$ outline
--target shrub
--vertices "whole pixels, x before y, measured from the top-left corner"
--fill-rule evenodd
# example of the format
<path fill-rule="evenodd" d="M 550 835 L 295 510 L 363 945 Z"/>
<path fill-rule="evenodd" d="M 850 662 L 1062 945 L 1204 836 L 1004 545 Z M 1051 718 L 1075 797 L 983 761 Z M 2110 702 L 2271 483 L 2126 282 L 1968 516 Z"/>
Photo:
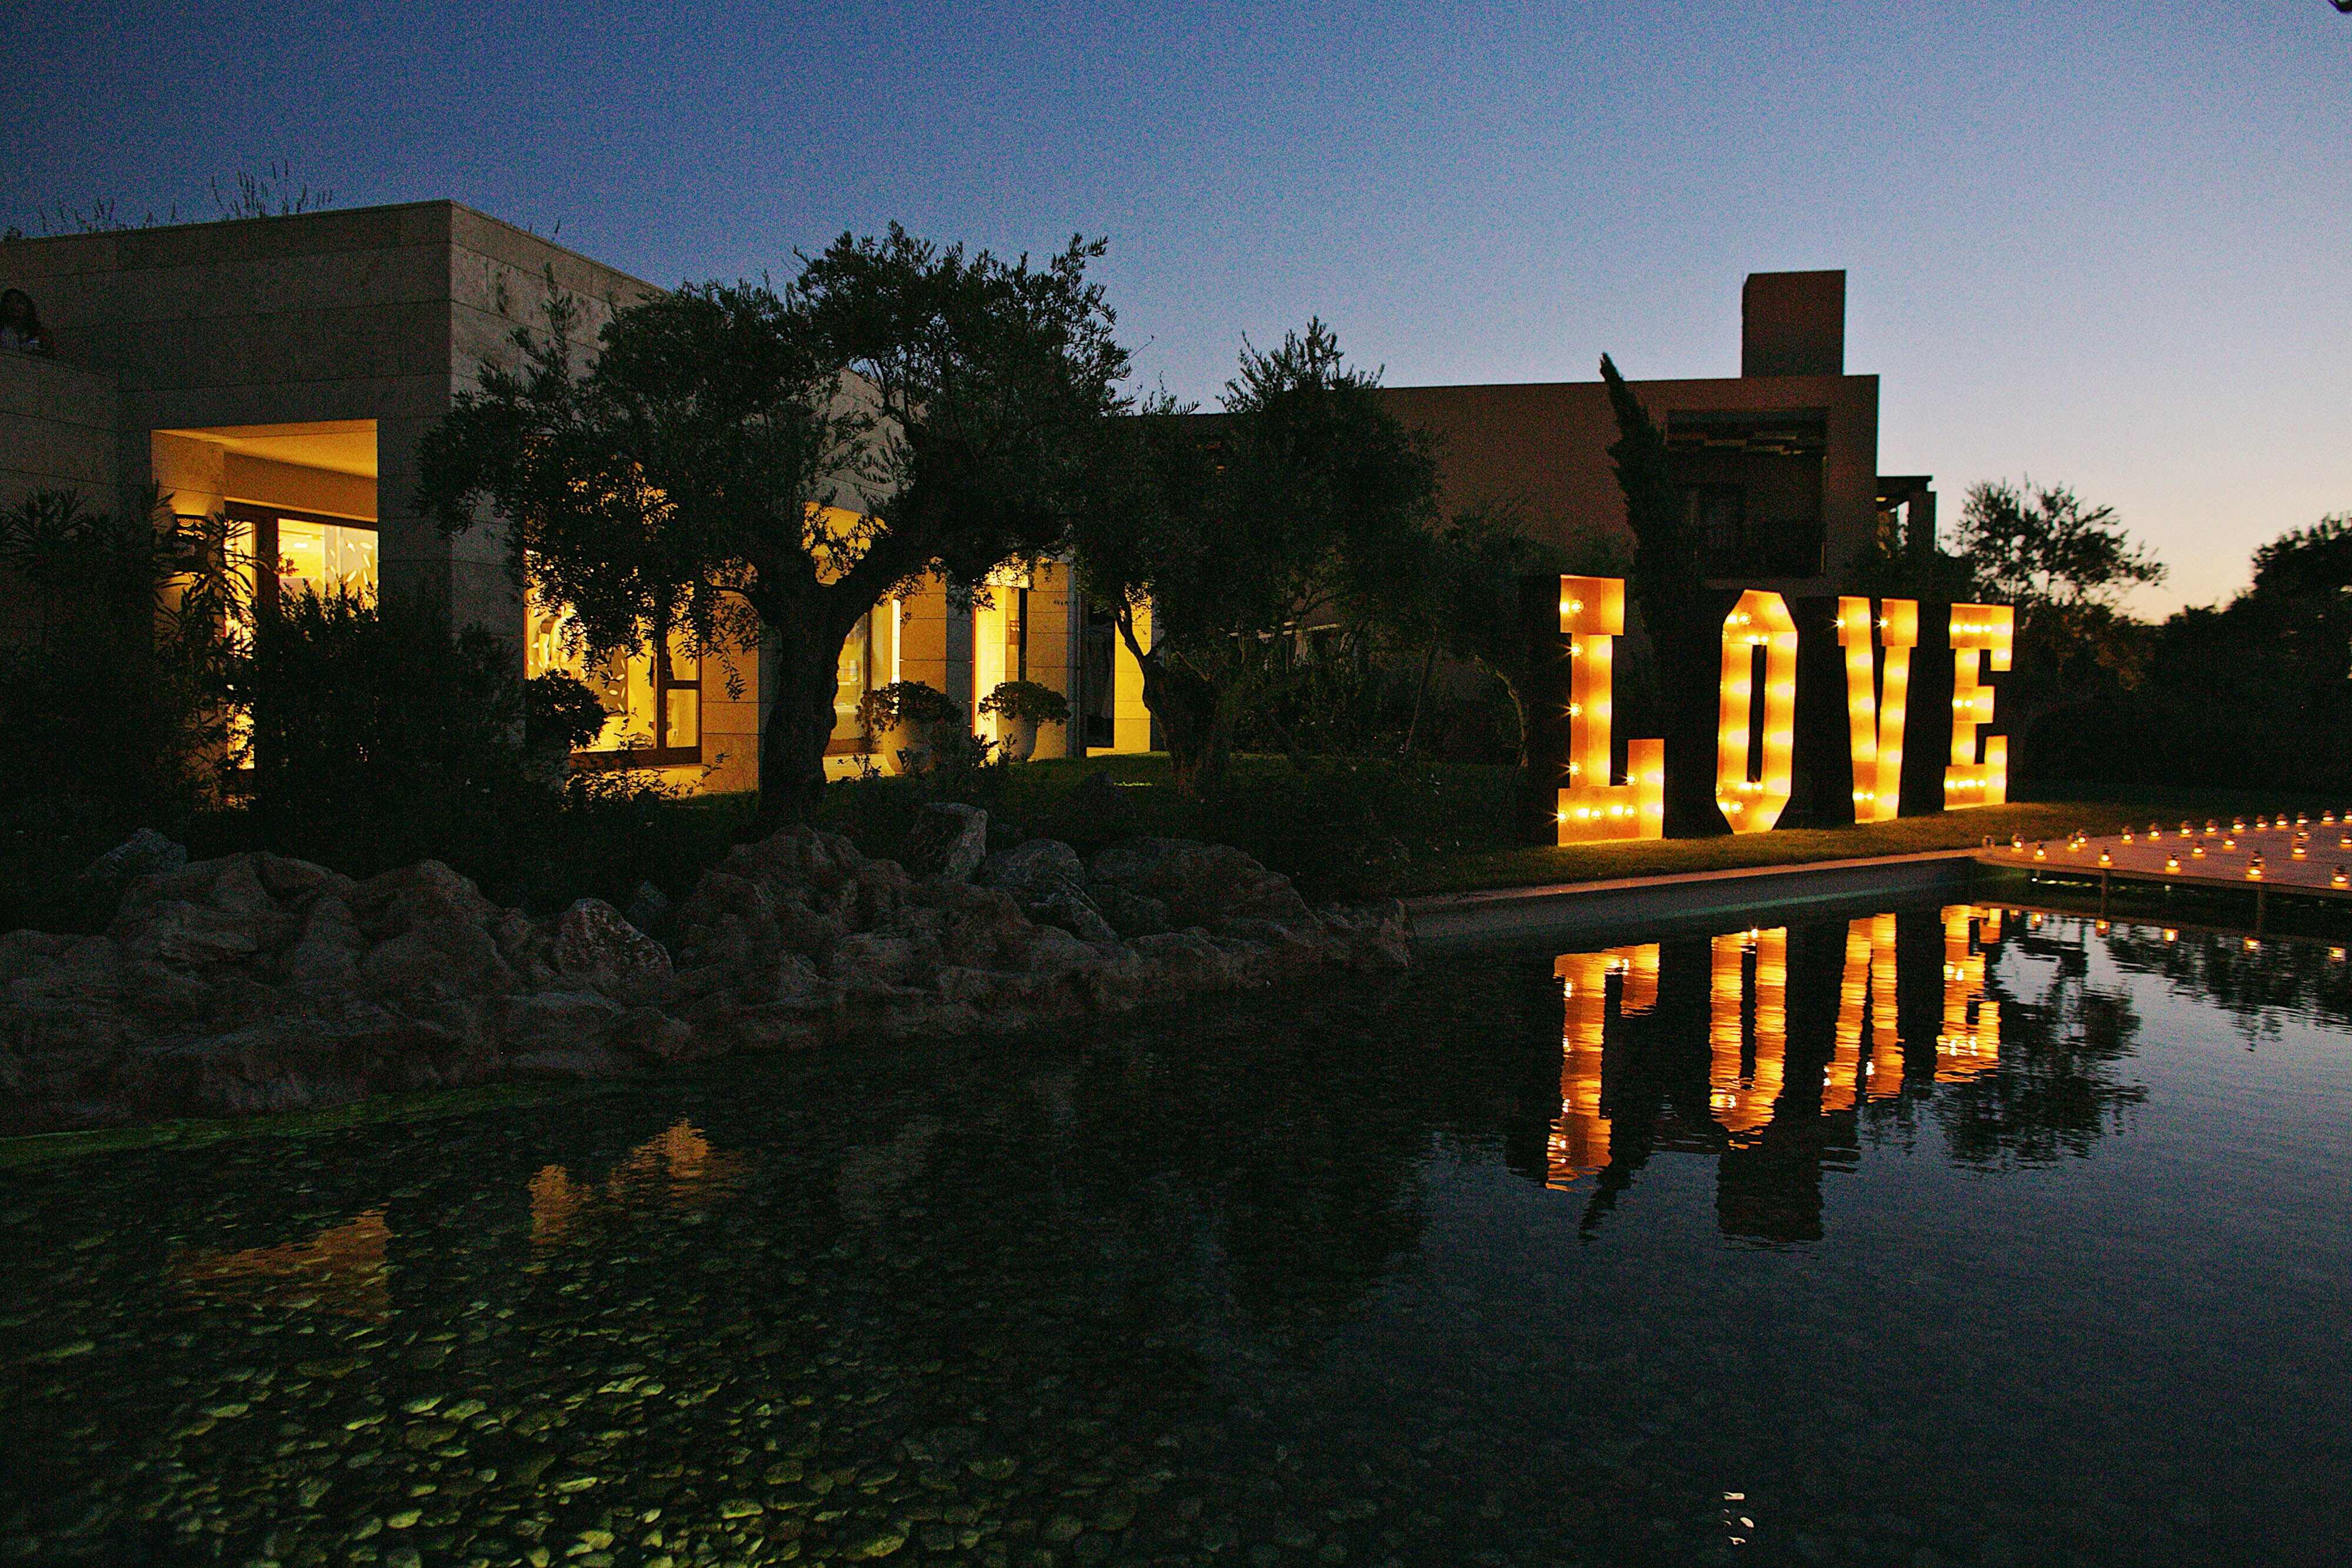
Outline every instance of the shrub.
<path fill-rule="evenodd" d="M 562 672 L 551 672 L 527 680 L 524 690 L 524 735 L 526 749 L 534 757 L 550 756 L 561 759 L 596 737 L 603 730 L 608 713 L 593 691 L 576 677 Z"/>
<path fill-rule="evenodd" d="M 89 513 L 70 492 L 41 492 L 0 518 L 0 568 L 15 580 L 19 643 L 0 652 L 0 722 L 12 741 L 15 766 L 0 775 L 0 804 L 74 802 L 72 814 L 167 823 L 215 799 L 229 739 L 224 715 L 241 670 L 241 636 L 249 606 L 229 551 L 226 521 Z"/>
<path fill-rule="evenodd" d="M 982 714 L 996 714 L 1012 720 L 1041 724 L 1066 725 L 1070 713 L 1068 702 L 1061 693 L 1038 683 L 1018 680 L 1001 683 L 977 705 Z"/>
<path fill-rule="evenodd" d="M 954 723 L 961 717 L 957 706 L 942 693 L 921 682 L 901 681 L 869 690 L 860 700 L 856 713 L 861 725 L 870 732 L 878 732 L 901 725 L 914 727 Z"/>
<path fill-rule="evenodd" d="M 453 634 L 445 610 L 427 597 L 373 603 L 340 592 L 293 598 L 257 624 L 246 694 L 252 716 L 251 765 L 246 781 L 260 832 L 272 845 L 359 874 L 442 852 L 449 844 L 495 841 L 509 831 L 515 815 L 546 809 L 548 789 L 526 776 L 524 691 L 509 647 L 478 626 Z"/>

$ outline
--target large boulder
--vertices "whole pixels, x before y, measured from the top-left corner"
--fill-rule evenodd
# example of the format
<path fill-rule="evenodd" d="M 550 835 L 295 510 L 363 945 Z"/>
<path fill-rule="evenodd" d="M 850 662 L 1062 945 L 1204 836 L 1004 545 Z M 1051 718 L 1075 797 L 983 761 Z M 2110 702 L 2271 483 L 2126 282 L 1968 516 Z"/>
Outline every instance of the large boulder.
<path fill-rule="evenodd" d="M 968 881 L 979 868 L 987 853 L 987 813 L 982 809 L 962 804 L 937 802 L 925 806 L 908 832 L 899 859 L 907 873 L 917 877 L 935 877 L 956 882 Z"/>
<path fill-rule="evenodd" d="M 111 908 L 133 883 L 181 869 L 189 862 L 187 849 L 152 828 L 142 827 L 121 843 L 92 860 L 74 876 L 76 894 L 100 908 Z"/>
<path fill-rule="evenodd" d="M 1288 880 L 1266 869 L 1239 849 L 1184 839 L 1147 837 L 1120 841 L 1097 852 L 1088 866 L 1088 883 L 1151 899 L 1164 904 L 1171 925 L 1178 929 L 1199 925 L 1214 933 L 1229 920 L 1265 921 L 1286 926 L 1313 927 L 1314 915 Z"/>
<path fill-rule="evenodd" d="M 1014 897 L 1017 902 L 1026 902 L 1033 892 L 1038 896 L 1047 895 L 1061 886 L 1084 886 L 1087 868 L 1077 853 L 1070 845 L 1052 839 L 1033 839 L 985 858 L 973 880 L 981 886 L 1001 889 Z"/>
<path fill-rule="evenodd" d="M 1335 950 L 1335 957 L 1355 968 L 1370 971 L 1403 969 L 1411 966 L 1414 938 L 1409 913 L 1400 900 L 1388 898 L 1363 902 L 1318 905 L 1314 913 Z"/>
<path fill-rule="evenodd" d="M 1087 890 L 1090 900 L 1120 938 L 1130 939 L 1166 933 L 1172 929 L 1167 904 L 1114 883 L 1091 883 Z"/>
<path fill-rule="evenodd" d="M 582 898 L 570 906 L 557 923 L 550 956 L 556 972 L 568 981 L 606 988 L 624 988 L 668 977 L 674 969 L 668 952 L 628 921 L 613 905 L 594 898 Z"/>
<path fill-rule="evenodd" d="M 1062 929 L 1089 944 L 1116 942 L 1121 935 L 1086 893 L 1084 862 L 1074 849 L 1058 840 L 1034 839 L 986 858 L 975 879 L 980 885 L 1006 893 L 1031 921 Z"/>

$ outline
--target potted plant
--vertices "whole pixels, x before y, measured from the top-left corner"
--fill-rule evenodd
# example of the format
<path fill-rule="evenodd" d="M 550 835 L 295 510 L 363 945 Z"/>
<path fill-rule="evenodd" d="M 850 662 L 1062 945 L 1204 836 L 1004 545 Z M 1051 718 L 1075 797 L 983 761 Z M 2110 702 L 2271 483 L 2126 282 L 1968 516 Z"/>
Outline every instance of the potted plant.
<path fill-rule="evenodd" d="M 859 701 L 857 712 L 860 724 L 871 738 L 876 754 L 898 759 L 902 772 L 919 772 L 929 765 L 940 727 L 956 722 L 960 716 L 956 706 L 944 694 L 919 681 L 900 681 L 870 690 Z"/>
<path fill-rule="evenodd" d="M 1034 752 L 1038 727 L 1042 724 L 1066 725 L 1070 711 L 1066 697 L 1050 687 L 1024 679 L 1001 683 L 978 706 L 982 715 L 993 714 L 1000 718 L 1000 744 L 1008 760 L 1026 761 Z"/>

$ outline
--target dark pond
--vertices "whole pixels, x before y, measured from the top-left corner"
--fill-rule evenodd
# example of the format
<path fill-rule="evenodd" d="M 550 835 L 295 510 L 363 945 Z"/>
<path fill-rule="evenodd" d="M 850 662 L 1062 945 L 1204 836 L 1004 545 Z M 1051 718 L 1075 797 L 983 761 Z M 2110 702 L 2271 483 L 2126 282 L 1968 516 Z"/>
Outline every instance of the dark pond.
<path fill-rule="evenodd" d="M 7 1360 L 0 1558 L 49 1563 L 685 1564 L 881 1558 L 988 1564 L 2331 1563 L 2346 1562 L 2352 1406 L 2352 973 L 2337 951 L 1960 907 L 1570 953 L 1515 948 L 1443 957 L 1410 978 L 1180 1009 L 1088 1034 L 838 1058 L 752 1061 L 462 1114 L 53 1160 L 0 1170 L 0 1353 Z"/>

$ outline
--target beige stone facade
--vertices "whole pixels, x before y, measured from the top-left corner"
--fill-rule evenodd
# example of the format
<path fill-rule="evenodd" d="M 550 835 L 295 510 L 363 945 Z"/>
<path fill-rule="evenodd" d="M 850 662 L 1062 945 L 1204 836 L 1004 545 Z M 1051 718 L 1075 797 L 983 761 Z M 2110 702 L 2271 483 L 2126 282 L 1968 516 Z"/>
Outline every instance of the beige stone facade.
<path fill-rule="evenodd" d="M 132 507 L 155 485 L 183 515 L 230 514 L 295 580 L 364 580 L 389 592 L 427 591 L 449 604 L 455 618 L 511 638 L 521 672 L 563 663 L 544 615 L 517 599 L 499 530 L 483 527 L 450 540 L 415 508 L 419 442 L 488 364 L 516 361 L 515 329 L 543 330 L 550 285 L 575 302 L 580 340 L 591 342 L 614 310 L 656 293 L 654 286 L 453 202 L 429 202 L 351 211 L 15 241 L 0 246 L 0 284 L 33 296 L 57 356 L 0 355 L 0 508 L 40 489 L 75 490 L 93 507 Z M 905 602 L 878 605 L 845 660 L 844 715 L 829 771 L 858 771 L 872 746 L 852 719 L 861 690 L 896 679 L 920 680 L 950 694 L 969 716 L 998 680 L 1024 677 L 1059 689 L 1097 717 L 1041 734 L 1038 756 L 1148 747 L 1135 661 L 1087 621 L 1066 566 L 1047 562 L 969 612 L 953 612 L 937 584 Z M 655 738 L 664 777 L 698 791 L 756 789 L 762 669 L 759 650 L 745 650 L 728 670 L 638 659 L 592 673 L 617 708 L 613 740 Z"/>

